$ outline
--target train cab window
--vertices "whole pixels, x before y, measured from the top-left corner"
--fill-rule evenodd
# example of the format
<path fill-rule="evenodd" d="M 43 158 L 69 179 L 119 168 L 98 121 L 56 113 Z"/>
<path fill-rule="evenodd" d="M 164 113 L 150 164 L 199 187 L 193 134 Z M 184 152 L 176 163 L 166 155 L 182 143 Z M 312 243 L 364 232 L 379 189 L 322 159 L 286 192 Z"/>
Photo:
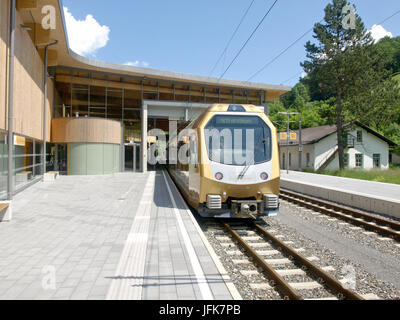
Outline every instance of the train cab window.
<path fill-rule="evenodd" d="M 231 165 L 243 165 L 251 163 L 257 164 L 266 162 L 271 160 L 272 147 L 271 130 L 263 120 L 257 116 L 229 115 L 215 115 L 209 122 L 205 128 L 205 136 L 208 154 L 210 160 L 224 164 Z"/>

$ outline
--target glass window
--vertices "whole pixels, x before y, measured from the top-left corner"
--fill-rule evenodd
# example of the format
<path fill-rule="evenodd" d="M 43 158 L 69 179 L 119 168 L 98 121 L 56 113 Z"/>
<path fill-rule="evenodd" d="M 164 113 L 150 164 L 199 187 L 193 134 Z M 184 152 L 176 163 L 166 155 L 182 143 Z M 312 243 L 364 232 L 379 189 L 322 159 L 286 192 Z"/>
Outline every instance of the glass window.
<path fill-rule="evenodd" d="M 89 115 L 90 117 L 105 118 L 106 116 L 106 87 L 90 86 L 90 98 Z"/>
<path fill-rule="evenodd" d="M 373 154 L 373 164 L 374 168 L 380 168 L 381 166 L 381 155 L 379 154 Z"/>
<path fill-rule="evenodd" d="M 0 199 L 3 200 L 7 198 L 7 190 L 8 164 L 8 145 L 6 144 L 7 138 L 7 134 L 2 132 L 0 132 Z"/>
<path fill-rule="evenodd" d="M 356 167 L 358 168 L 362 168 L 363 166 L 363 154 L 356 154 L 355 156 L 356 160 L 355 158 L 356 162 Z"/>
<path fill-rule="evenodd" d="M 41 142 L 35 142 L 35 162 L 34 171 L 34 175 L 42 175 L 43 170 L 42 165 L 42 153 L 43 143 Z"/>
<path fill-rule="evenodd" d="M 350 154 L 346 153 L 344 155 L 344 163 L 345 167 L 348 167 L 349 165 L 349 155 Z"/>
<path fill-rule="evenodd" d="M 63 82 L 61 81 L 66 81 L 65 77 L 61 76 L 57 78 L 56 86 L 55 105 L 55 113 L 54 117 L 56 118 L 63 117 L 71 117 L 72 115 L 71 98 L 71 83 L 69 82 Z"/>
<path fill-rule="evenodd" d="M 363 141 L 363 133 L 360 129 L 360 131 L 357 131 L 357 142 L 362 143 Z"/>
<path fill-rule="evenodd" d="M 116 90 L 111 89 L 107 90 L 107 118 L 111 119 L 120 120 L 121 120 L 123 116 L 122 114 L 123 98 L 123 94 L 122 90 Z"/>
<path fill-rule="evenodd" d="M 209 158 L 213 161 L 225 164 L 238 165 L 243 165 L 247 162 L 259 163 L 268 162 L 271 158 L 271 130 L 261 118 L 256 116 L 232 115 L 216 115 L 210 120 L 205 129 L 206 144 L 208 148 Z"/>
<path fill-rule="evenodd" d="M 14 144 L 13 148 L 14 158 L 14 181 L 15 191 L 17 191 L 24 187 L 28 184 L 35 179 L 36 175 L 40 175 L 42 171 L 41 164 L 41 148 L 37 148 L 37 144 L 33 140 L 23 137 L 15 135 L 14 138 Z"/>
<path fill-rule="evenodd" d="M 83 117 L 88 115 L 89 107 L 89 86 L 85 85 L 75 84 L 73 84 L 72 91 L 72 117 Z"/>

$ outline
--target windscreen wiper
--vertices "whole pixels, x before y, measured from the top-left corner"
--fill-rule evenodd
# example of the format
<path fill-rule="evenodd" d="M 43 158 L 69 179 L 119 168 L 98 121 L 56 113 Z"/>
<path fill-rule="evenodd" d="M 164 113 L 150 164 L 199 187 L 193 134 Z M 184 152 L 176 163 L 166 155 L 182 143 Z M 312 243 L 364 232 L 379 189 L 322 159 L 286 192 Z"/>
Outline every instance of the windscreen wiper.
<path fill-rule="evenodd" d="M 253 161 L 245 167 L 238 176 L 237 179 L 238 180 L 242 179 L 250 167 L 250 166 L 254 164 L 254 161 Z"/>

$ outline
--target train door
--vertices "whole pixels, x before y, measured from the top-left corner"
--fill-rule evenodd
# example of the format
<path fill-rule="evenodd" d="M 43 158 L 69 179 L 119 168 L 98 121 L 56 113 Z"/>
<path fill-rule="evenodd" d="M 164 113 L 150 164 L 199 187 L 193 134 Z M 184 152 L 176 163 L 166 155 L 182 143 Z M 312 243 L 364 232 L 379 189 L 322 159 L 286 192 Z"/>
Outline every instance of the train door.
<path fill-rule="evenodd" d="M 197 202 L 199 201 L 200 189 L 200 170 L 199 161 L 198 146 L 198 142 L 197 138 L 195 138 L 191 137 L 190 147 L 190 151 L 189 174 L 189 194 L 193 202 Z"/>

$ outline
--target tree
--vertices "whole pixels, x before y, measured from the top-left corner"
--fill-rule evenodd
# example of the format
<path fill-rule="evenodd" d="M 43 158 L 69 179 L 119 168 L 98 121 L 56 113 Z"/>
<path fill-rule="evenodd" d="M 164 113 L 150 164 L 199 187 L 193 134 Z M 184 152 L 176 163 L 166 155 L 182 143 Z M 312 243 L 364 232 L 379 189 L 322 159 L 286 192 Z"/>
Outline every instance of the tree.
<path fill-rule="evenodd" d="M 291 91 L 285 94 L 281 97 L 281 101 L 284 105 L 286 109 L 293 108 L 297 109 L 298 110 L 302 109 L 310 100 L 309 92 L 307 86 L 300 82 L 293 87 Z"/>
<path fill-rule="evenodd" d="M 356 14 L 354 6 L 350 6 L 347 0 L 333 0 L 325 9 L 324 23 L 317 23 L 314 27 L 314 37 L 318 44 L 307 42 L 305 47 L 307 52 L 307 60 L 301 64 L 308 76 L 306 80 L 310 85 L 310 90 L 314 90 L 314 96 L 319 95 L 325 99 L 335 99 L 336 105 L 336 118 L 339 162 L 340 168 L 344 169 L 344 152 L 343 135 L 344 115 L 351 113 L 355 119 L 360 121 L 376 118 L 377 122 L 387 120 L 387 116 L 392 113 L 398 104 L 399 93 L 394 82 L 391 78 L 390 73 L 385 67 L 386 61 L 376 48 L 370 34 L 366 29 L 360 17 Z M 354 23 L 347 24 L 349 20 Z"/>
<path fill-rule="evenodd" d="M 392 73 L 396 73 L 400 72 L 400 36 L 394 38 L 386 37 L 380 40 L 376 45 L 377 50 L 384 56 L 387 62 L 385 66 L 386 69 L 392 71 Z"/>

